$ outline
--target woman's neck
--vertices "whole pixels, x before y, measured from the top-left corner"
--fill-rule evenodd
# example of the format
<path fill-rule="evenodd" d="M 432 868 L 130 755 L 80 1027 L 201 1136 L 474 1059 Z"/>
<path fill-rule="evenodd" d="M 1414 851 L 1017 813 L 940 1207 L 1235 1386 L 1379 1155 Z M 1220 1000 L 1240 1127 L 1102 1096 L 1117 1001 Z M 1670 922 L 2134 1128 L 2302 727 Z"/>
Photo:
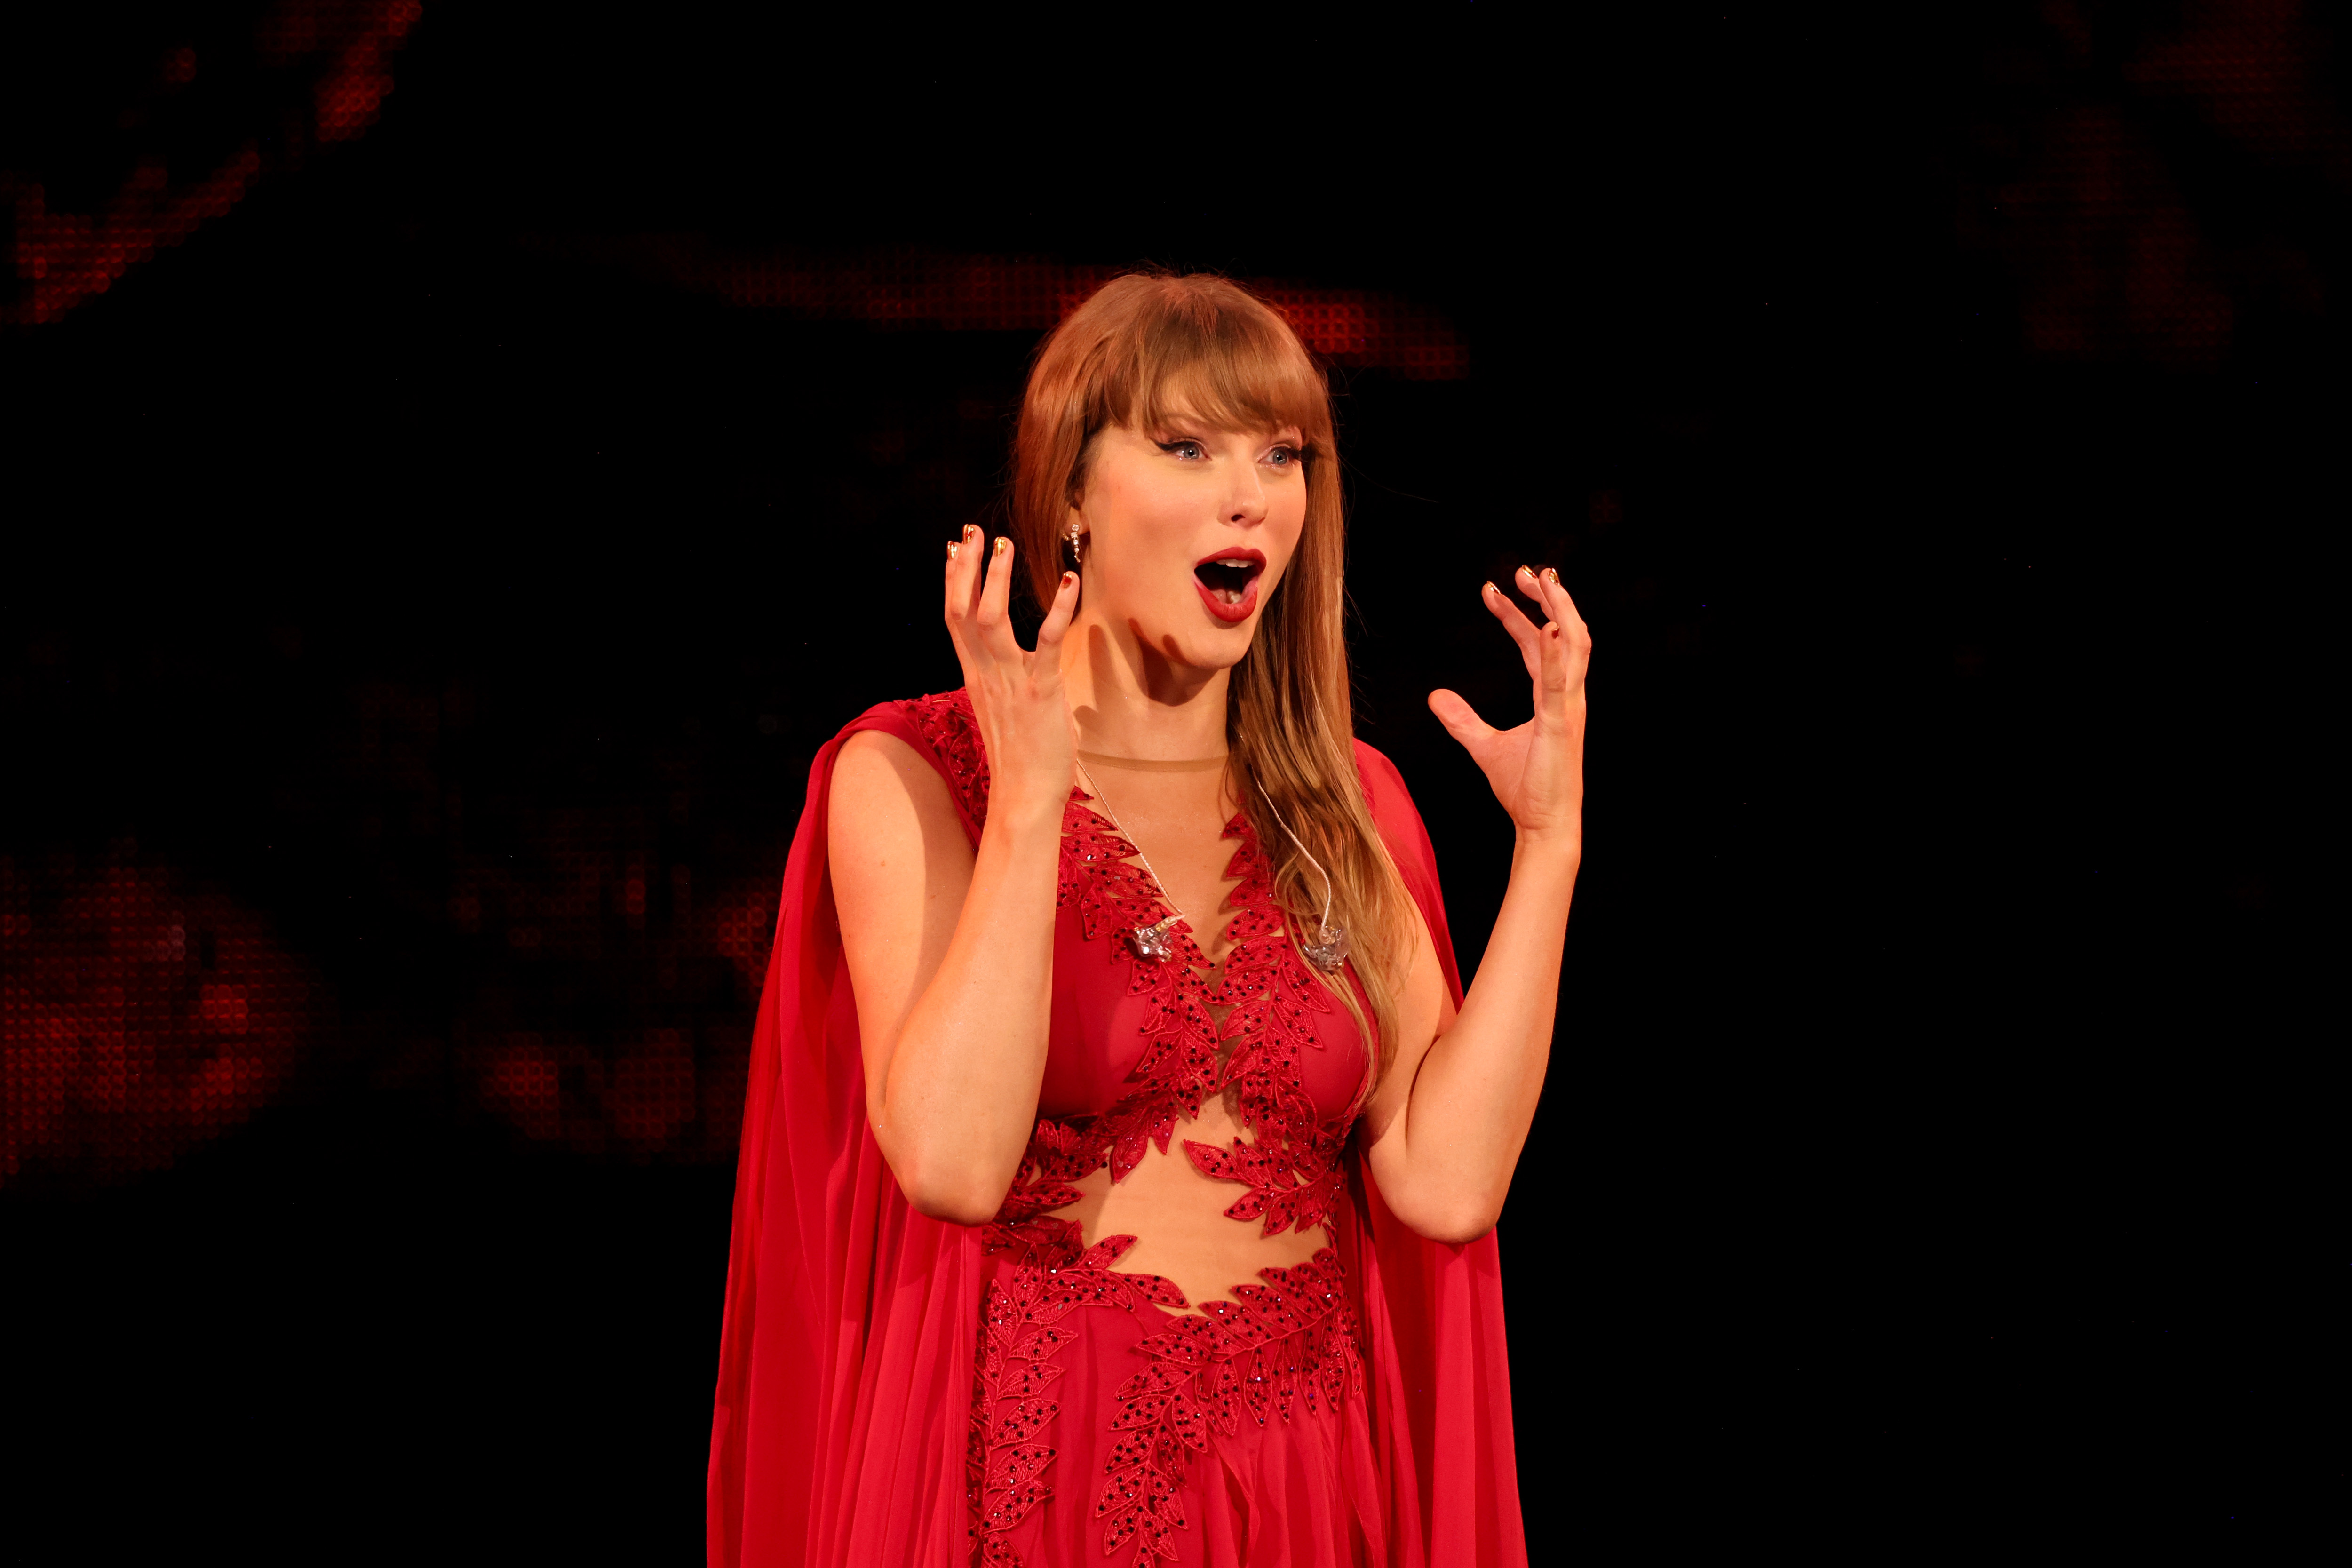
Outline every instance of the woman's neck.
<path fill-rule="evenodd" d="M 1177 665 L 1147 645 L 1131 626 L 1122 637 L 1106 626 L 1080 619 L 1063 643 L 1061 664 L 1065 687 L 1083 751 L 1150 761 L 1191 761 L 1221 754 L 1226 751 L 1226 708 L 1229 671 Z"/>

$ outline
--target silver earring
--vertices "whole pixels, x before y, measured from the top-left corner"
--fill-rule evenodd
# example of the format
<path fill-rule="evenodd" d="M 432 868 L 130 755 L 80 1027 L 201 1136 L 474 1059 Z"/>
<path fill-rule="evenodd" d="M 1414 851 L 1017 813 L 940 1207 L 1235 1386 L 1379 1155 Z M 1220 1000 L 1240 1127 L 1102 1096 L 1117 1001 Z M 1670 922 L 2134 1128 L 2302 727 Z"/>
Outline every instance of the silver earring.
<path fill-rule="evenodd" d="M 1082 566 L 1082 532 L 1075 523 L 1067 528 L 1066 537 L 1069 543 L 1074 566 Z"/>

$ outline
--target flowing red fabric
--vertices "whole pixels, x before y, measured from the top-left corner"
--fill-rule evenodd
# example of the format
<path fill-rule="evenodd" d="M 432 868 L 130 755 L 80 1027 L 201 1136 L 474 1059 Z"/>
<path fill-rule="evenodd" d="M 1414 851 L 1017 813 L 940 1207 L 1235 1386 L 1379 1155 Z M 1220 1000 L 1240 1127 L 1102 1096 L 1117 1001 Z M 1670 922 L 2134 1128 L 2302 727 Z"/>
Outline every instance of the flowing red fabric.
<path fill-rule="evenodd" d="M 965 1471 L 982 1294 L 992 1272 L 980 1229 L 928 1219 L 908 1205 L 868 1128 L 856 1016 L 827 870 L 827 809 L 834 759 L 849 734 L 875 729 L 895 735 L 941 768 L 976 845 L 985 800 L 984 763 L 978 795 L 909 717 L 915 703 L 889 703 L 861 715 L 818 752 L 785 874 L 776 936 L 757 1019 L 740 1161 L 708 1482 L 708 1556 L 711 1568 L 776 1568 L 787 1564 L 942 1568 L 972 1560 L 978 1544 Z M 1387 1563 L 1404 1568 L 1526 1563 L 1514 1463 L 1507 1355 L 1496 1237 L 1449 1247 L 1416 1237 L 1386 1209 L 1355 1139 L 1349 1140 L 1347 1211 L 1335 1227 L 1360 1338 Z M 1428 836 L 1393 764 L 1360 741 L 1356 758 L 1375 820 L 1426 921 L 1456 1005 L 1462 991 Z M 1280 1556 L 1298 1568 L 1330 1561 L 1319 1549 L 1300 1546 Z"/>

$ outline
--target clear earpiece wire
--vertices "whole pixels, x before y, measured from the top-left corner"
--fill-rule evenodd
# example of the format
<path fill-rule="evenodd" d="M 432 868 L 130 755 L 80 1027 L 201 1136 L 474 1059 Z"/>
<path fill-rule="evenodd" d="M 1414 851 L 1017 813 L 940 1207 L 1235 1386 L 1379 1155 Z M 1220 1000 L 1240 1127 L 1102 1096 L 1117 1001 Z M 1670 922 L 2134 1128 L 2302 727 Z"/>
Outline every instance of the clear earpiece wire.
<path fill-rule="evenodd" d="M 1286 822 L 1261 781 L 1256 784 L 1278 823 L 1325 882 L 1325 899 L 1318 940 L 1302 945 L 1301 952 L 1310 963 L 1325 973 L 1336 973 L 1348 958 L 1349 938 L 1344 927 L 1333 927 L 1329 920 L 1334 884 L 1328 872 Z"/>

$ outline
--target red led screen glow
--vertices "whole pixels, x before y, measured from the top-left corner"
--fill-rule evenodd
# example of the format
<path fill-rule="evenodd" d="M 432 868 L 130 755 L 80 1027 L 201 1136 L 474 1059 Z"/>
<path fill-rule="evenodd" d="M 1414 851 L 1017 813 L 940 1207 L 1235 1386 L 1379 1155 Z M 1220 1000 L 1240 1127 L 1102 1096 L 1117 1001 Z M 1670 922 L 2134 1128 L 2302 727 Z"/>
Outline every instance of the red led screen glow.
<path fill-rule="evenodd" d="M 2176 26 L 2147 27 L 2111 80 L 2096 13 L 2072 5 L 2045 5 L 2035 47 L 1992 50 L 1958 195 L 1958 227 L 1963 244 L 1994 255 L 2014 283 L 2021 348 L 2036 360 L 2213 366 L 2242 338 L 2250 310 L 2311 326 L 2327 310 L 2318 237 L 2275 220 L 2281 210 L 2318 212 L 2352 195 L 2352 132 L 2322 77 L 2331 49 L 2299 0 L 2184 5 Z M 2186 110 L 2214 135 L 2223 157 L 2183 158 L 2165 121 Z M 2249 225 L 2243 208 L 2251 193 L 2267 184 L 2268 219 Z"/>
<path fill-rule="evenodd" d="M 679 237 L 578 247 L 583 253 L 623 261 L 647 274 L 745 307 L 787 310 L 805 317 L 955 331 L 1044 331 L 1124 268 L 1016 258 L 950 255 L 907 247 L 857 258 L 826 258 L 809 253 L 726 250 Z M 1467 346 L 1444 319 L 1392 296 L 1362 290 L 1312 287 L 1269 279 L 1244 280 L 1283 313 L 1315 353 L 1339 365 L 1383 369 L 1417 379 L 1454 379 L 1469 374 Z"/>
<path fill-rule="evenodd" d="M 510 974 L 508 984 L 480 992 L 457 1026 L 458 1055 L 477 1103 L 538 1142 L 561 1142 L 580 1152 L 726 1158 L 736 1145 L 748 1052 L 749 1004 L 762 982 L 775 916 L 774 892 L 742 882 L 705 907 L 696 897 L 692 867 L 626 844 L 626 822 L 593 814 L 563 814 L 533 848 L 531 874 L 518 876 L 509 859 L 467 857 L 457 868 L 450 919 L 462 942 Z M 588 973 L 619 983 L 590 1017 L 550 1002 L 551 995 L 581 988 Z"/>
<path fill-rule="evenodd" d="M 162 155 L 142 154 L 118 190 L 93 212 L 54 211 L 37 173 L 0 169 L 0 197 L 14 212 L 8 258 L 19 288 L 13 301 L 0 301 L 0 326 L 51 322 L 87 299 L 104 293 L 130 269 L 185 239 L 205 223 L 226 216 L 270 166 L 297 165 L 312 145 L 348 141 L 373 126 L 394 82 L 389 67 L 403 40 L 424 14 L 418 0 L 282 0 L 263 16 L 247 46 L 252 66 L 287 89 L 307 82 L 305 110 L 278 124 L 254 124 L 252 136 L 224 160 L 198 170 L 174 166 Z M 154 67 L 149 101 L 125 112 L 125 121 L 168 113 L 177 100 L 205 91 L 215 74 L 205 51 L 184 44 L 166 50 Z"/>
<path fill-rule="evenodd" d="M 258 916 L 220 895 L 186 891 L 167 871 L 127 862 L 92 872 L 68 872 L 38 890 L 11 862 L 0 860 L 0 1185 L 42 1165 L 108 1177 L 168 1166 L 181 1152 L 247 1121 L 280 1090 L 312 1040 L 315 982 L 277 942 Z"/>

